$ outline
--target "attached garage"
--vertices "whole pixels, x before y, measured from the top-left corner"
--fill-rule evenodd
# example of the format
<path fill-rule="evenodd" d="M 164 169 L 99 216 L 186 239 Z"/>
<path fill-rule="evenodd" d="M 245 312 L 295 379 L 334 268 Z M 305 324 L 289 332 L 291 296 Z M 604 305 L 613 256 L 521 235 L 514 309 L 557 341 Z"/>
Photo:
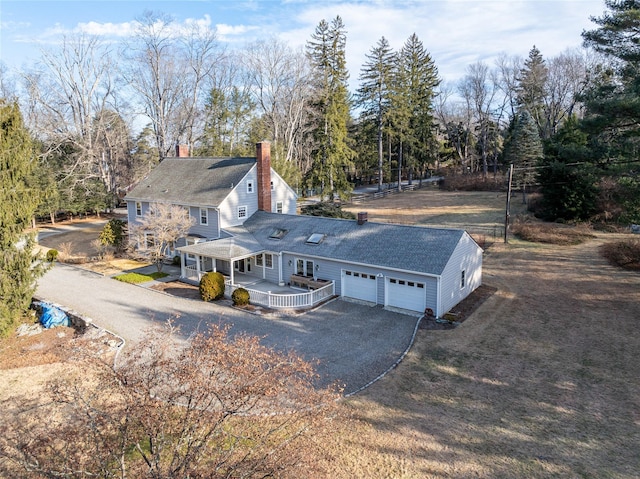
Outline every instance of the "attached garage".
<path fill-rule="evenodd" d="M 375 303 L 377 302 L 377 283 L 375 275 L 356 271 L 346 270 L 342 270 L 341 280 L 342 288 L 342 296 Z"/>
<path fill-rule="evenodd" d="M 391 278 L 387 277 L 385 281 L 386 300 L 385 305 L 419 312 L 424 312 L 426 305 L 426 287 L 425 283 L 396 278 Z"/>

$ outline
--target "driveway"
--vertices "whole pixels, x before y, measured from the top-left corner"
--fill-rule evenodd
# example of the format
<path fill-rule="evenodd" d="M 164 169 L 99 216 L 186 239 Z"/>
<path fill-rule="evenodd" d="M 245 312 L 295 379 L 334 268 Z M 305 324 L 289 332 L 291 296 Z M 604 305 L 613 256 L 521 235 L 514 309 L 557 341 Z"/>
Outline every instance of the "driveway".
<path fill-rule="evenodd" d="M 293 350 L 309 361 L 319 361 L 316 369 L 320 376 L 319 386 L 336 382 L 343 387 L 346 395 L 363 387 L 393 366 L 409 346 L 413 336 L 417 318 L 384 310 L 380 307 L 372 307 L 339 300 L 335 300 L 313 311 L 298 315 L 258 316 L 222 305 L 180 298 L 142 287 L 123 283 L 95 273 L 57 262 L 54 267 L 40 279 L 36 297 L 57 303 L 93 320 L 97 324 L 123 337 L 128 342 L 139 341 L 150 326 L 175 318 L 183 334 L 206 330 L 209 323 L 230 324 L 232 334 L 243 332 L 261 337 L 263 344 L 279 350 Z"/>

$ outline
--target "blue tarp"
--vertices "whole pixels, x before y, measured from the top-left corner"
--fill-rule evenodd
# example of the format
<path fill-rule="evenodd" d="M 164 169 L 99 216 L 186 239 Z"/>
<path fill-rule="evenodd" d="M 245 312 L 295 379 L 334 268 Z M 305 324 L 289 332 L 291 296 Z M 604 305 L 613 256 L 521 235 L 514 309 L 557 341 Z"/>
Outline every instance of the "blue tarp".
<path fill-rule="evenodd" d="M 42 311 L 41 313 L 40 320 L 41 324 L 46 328 L 51 328 L 57 326 L 70 326 L 70 321 L 66 313 L 59 308 L 49 303 L 44 302 L 40 302 L 39 305 Z"/>

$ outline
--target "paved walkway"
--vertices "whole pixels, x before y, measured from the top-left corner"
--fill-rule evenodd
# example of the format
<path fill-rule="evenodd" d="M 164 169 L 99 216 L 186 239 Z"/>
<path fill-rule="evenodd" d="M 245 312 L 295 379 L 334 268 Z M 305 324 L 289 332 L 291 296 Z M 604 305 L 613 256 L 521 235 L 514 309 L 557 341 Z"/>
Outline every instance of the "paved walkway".
<path fill-rule="evenodd" d="M 197 330 L 206 330 L 208 323 L 232 324 L 232 334 L 243 332 L 262 337 L 263 344 L 281 350 L 294 350 L 308 360 L 319 360 L 317 370 L 321 378 L 320 385 L 336 382 L 345 387 L 345 394 L 358 390 L 394 365 L 408 347 L 414 332 L 417 318 L 384 310 L 379 307 L 372 307 L 336 300 L 313 311 L 298 315 L 272 317 L 258 316 L 222 305 L 175 297 L 146 288 L 123 283 L 95 273 L 64 264 L 57 263 L 39 282 L 36 297 L 60 304 L 90 318 L 97 324 L 123 337 L 129 342 L 140 340 L 149 326 L 175 318 L 183 334 L 188 335 Z"/>

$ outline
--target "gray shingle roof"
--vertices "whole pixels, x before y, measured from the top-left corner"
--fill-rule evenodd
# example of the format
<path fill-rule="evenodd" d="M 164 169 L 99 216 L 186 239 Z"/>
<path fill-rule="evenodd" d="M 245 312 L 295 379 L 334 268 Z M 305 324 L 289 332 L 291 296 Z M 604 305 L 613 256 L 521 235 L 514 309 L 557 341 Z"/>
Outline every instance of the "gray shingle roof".
<path fill-rule="evenodd" d="M 259 253 L 264 249 L 260 243 L 255 238 L 242 227 L 233 227 L 233 236 L 182 247 L 178 248 L 179 250 L 189 254 L 198 254 L 228 260 L 235 258 L 252 255 Z"/>
<path fill-rule="evenodd" d="M 463 230 L 420 227 L 367 222 L 358 226 L 357 221 L 298 215 L 285 215 L 258 211 L 243 224 L 246 229 L 265 250 L 277 252 L 286 251 L 302 254 L 330 258 L 355 263 L 368 264 L 436 275 L 440 275 L 465 232 Z M 306 239 L 314 233 L 327 235 L 319 244 L 307 244 Z M 280 240 L 268 239 L 274 229 L 288 229 L 287 234 Z"/>
<path fill-rule="evenodd" d="M 167 158 L 158 165 L 135 187 L 130 191 L 126 198 L 132 200 L 146 200 L 166 202 L 177 204 L 208 206 L 218 206 L 231 191 L 244 177 L 256 163 L 256 158 Z"/>

